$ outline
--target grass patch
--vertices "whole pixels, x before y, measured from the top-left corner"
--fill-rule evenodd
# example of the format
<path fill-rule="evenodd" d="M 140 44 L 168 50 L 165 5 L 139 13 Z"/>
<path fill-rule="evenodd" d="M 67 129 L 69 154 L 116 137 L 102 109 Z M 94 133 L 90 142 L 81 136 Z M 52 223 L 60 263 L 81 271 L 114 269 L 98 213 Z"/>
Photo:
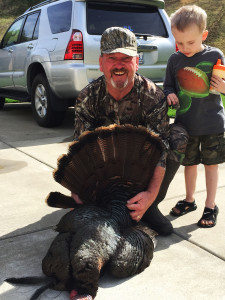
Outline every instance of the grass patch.
<path fill-rule="evenodd" d="M 21 101 L 17 100 L 6 98 L 5 101 L 5 103 L 18 103 Z"/>

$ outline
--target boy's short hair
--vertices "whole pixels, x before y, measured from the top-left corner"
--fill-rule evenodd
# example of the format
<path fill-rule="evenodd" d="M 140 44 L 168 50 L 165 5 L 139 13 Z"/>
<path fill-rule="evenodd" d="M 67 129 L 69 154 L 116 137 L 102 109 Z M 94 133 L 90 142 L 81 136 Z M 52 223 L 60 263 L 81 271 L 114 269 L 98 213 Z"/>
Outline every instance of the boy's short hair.
<path fill-rule="evenodd" d="M 178 29 L 179 31 L 183 31 L 189 26 L 193 24 L 196 24 L 199 28 L 200 32 L 202 32 L 206 29 L 207 19 L 207 15 L 205 11 L 203 9 L 196 5 L 188 5 L 180 8 L 172 14 L 170 18 L 171 22 L 171 27 L 174 28 Z"/>

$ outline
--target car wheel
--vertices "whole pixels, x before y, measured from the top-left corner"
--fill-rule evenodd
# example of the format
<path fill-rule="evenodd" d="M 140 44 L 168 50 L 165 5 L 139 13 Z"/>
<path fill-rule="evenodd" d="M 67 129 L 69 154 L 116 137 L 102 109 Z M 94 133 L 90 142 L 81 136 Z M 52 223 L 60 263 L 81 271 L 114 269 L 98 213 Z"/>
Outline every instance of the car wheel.
<path fill-rule="evenodd" d="M 0 98 L 0 109 L 3 109 L 5 102 L 5 98 L 1 97 Z"/>
<path fill-rule="evenodd" d="M 52 127 L 58 125 L 60 125 L 64 119 L 65 115 L 65 111 L 57 111 L 53 109 L 52 105 L 54 97 L 48 82 L 47 78 L 42 74 L 38 74 L 35 78 L 32 84 L 31 94 L 31 98 L 32 110 L 35 118 L 38 124 L 43 127 Z"/>

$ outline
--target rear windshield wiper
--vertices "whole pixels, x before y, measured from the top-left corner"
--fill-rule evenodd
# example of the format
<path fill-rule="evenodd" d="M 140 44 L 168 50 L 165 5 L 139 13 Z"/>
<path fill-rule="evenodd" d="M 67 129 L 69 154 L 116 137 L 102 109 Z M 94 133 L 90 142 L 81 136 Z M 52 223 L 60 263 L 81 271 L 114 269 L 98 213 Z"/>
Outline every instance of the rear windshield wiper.
<path fill-rule="evenodd" d="M 141 33 L 134 33 L 136 37 L 141 37 L 145 40 L 147 40 L 148 37 L 154 37 L 154 35 Z"/>
<path fill-rule="evenodd" d="M 157 35 L 147 34 L 137 33 L 133 33 L 136 35 L 134 36 L 141 37 L 145 40 L 147 40 L 148 37 L 159 37 L 163 38 L 163 36 Z"/>

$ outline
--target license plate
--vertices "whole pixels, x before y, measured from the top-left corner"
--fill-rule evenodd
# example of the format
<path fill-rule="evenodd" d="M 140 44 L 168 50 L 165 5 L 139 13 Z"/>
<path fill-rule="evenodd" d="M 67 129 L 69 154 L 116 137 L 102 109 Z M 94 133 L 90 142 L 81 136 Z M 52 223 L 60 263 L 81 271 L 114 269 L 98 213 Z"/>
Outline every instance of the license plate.
<path fill-rule="evenodd" d="M 139 57 L 139 64 L 144 64 L 144 53 L 142 52 L 140 52 L 138 53 Z"/>

